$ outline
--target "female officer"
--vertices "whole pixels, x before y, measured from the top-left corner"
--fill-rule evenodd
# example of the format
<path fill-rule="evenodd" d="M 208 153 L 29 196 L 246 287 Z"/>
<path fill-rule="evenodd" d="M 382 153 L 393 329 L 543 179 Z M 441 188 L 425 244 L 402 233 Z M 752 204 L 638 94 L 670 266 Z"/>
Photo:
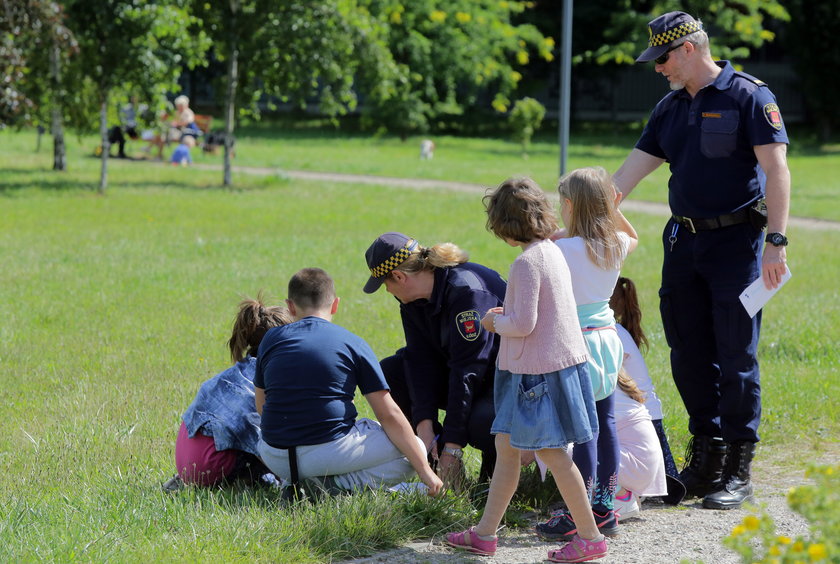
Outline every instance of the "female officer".
<path fill-rule="evenodd" d="M 493 377 L 499 342 L 498 336 L 482 329 L 480 319 L 488 309 L 502 306 L 507 285 L 498 273 L 482 265 L 468 262 L 468 255 L 454 244 L 446 243 L 427 248 L 402 233 L 390 232 L 379 236 L 368 249 L 365 256 L 371 275 L 363 291 L 373 293 L 384 283 L 386 290 L 399 300 L 406 345 L 393 356 L 383 359 L 381 365 L 393 397 L 426 445 L 432 459 L 437 461 L 442 476 L 449 484 L 458 477 L 462 469 L 462 448 L 468 444 L 483 452 L 479 479 L 488 479 L 495 464 L 495 445 L 490 430 L 495 415 L 493 401 Z M 438 421 L 438 409 L 447 411 L 442 426 Z"/>

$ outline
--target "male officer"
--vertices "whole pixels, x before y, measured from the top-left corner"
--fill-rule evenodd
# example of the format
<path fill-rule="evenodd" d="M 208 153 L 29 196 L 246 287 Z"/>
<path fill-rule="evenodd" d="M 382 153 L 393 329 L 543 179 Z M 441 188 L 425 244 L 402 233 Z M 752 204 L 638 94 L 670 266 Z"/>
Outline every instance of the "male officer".
<path fill-rule="evenodd" d="M 735 70 L 728 61 L 715 62 L 710 54 L 708 37 L 700 22 L 684 12 L 669 12 L 649 22 L 649 45 L 636 62 L 654 61 L 654 69 L 668 80 L 672 91 L 657 104 L 637 144 L 613 178 L 625 197 L 641 180 L 667 160 L 670 168 L 669 202 L 672 215 L 663 232 L 664 257 L 659 306 L 671 355 L 672 373 L 687 410 L 692 441 L 689 458 L 681 475 L 690 495 L 703 497 L 704 508 L 736 509 L 751 498 L 750 467 L 758 437 L 761 406 L 757 350 L 761 313 L 751 319 L 739 301 L 739 294 L 761 275 L 767 288 L 776 288 L 786 270 L 786 226 L 789 206 L 790 176 L 786 160 L 787 135 L 775 97 L 761 80 Z M 762 237 L 765 222 L 768 234 Z"/>

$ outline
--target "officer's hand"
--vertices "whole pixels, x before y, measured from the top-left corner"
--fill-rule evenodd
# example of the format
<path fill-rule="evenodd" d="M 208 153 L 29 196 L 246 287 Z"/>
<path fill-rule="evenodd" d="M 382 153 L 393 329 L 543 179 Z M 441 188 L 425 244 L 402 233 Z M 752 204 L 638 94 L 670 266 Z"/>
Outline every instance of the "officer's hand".
<path fill-rule="evenodd" d="M 781 282 L 782 276 L 787 272 L 786 261 L 786 246 L 780 246 L 778 247 L 768 243 L 765 246 L 762 258 L 762 276 L 766 289 L 774 289 L 778 287 Z"/>
<path fill-rule="evenodd" d="M 465 471 L 462 460 L 461 460 L 450 454 L 444 452 L 439 459 L 439 472 L 442 479 L 447 488 L 458 492 L 462 489 L 465 477 Z"/>

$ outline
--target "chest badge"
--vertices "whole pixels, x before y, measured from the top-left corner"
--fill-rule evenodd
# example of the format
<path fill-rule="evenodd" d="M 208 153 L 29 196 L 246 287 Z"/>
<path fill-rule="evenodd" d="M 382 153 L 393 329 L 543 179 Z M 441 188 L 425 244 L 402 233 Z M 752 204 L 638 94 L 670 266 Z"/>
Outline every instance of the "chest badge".
<path fill-rule="evenodd" d="M 462 337 L 467 341 L 474 341 L 479 337 L 481 325 L 478 311 L 474 310 L 469 310 L 457 314 L 456 319 L 456 325 Z"/>
<path fill-rule="evenodd" d="M 777 104 L 773 103 L 764 104 L 763 110 L 764 116 L 771 127 L 778 131 L 782 129 L 782 120 L 780 110 Z"/>

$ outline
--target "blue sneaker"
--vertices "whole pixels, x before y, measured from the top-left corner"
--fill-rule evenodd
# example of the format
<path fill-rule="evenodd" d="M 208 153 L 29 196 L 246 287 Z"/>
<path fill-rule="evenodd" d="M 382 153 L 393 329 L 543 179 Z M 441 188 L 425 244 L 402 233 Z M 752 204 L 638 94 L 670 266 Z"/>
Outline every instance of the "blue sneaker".
<path fill-rule="evenodd" d="M 571 541 L 577 533 L 577 528 L 573 520 L 567 510 L 562 510 L 554 513 L 548 521 L 536 524 L 536 531 L 539 536 L 546 540 L 560 540 Z M 603 514 L 593 511 L 593 515 L 597 526 L 600 532 L 606 536 L 616 536 L 619 532 L 619 527 L 615 512 L 614 510 L 610 510 Z"/>

